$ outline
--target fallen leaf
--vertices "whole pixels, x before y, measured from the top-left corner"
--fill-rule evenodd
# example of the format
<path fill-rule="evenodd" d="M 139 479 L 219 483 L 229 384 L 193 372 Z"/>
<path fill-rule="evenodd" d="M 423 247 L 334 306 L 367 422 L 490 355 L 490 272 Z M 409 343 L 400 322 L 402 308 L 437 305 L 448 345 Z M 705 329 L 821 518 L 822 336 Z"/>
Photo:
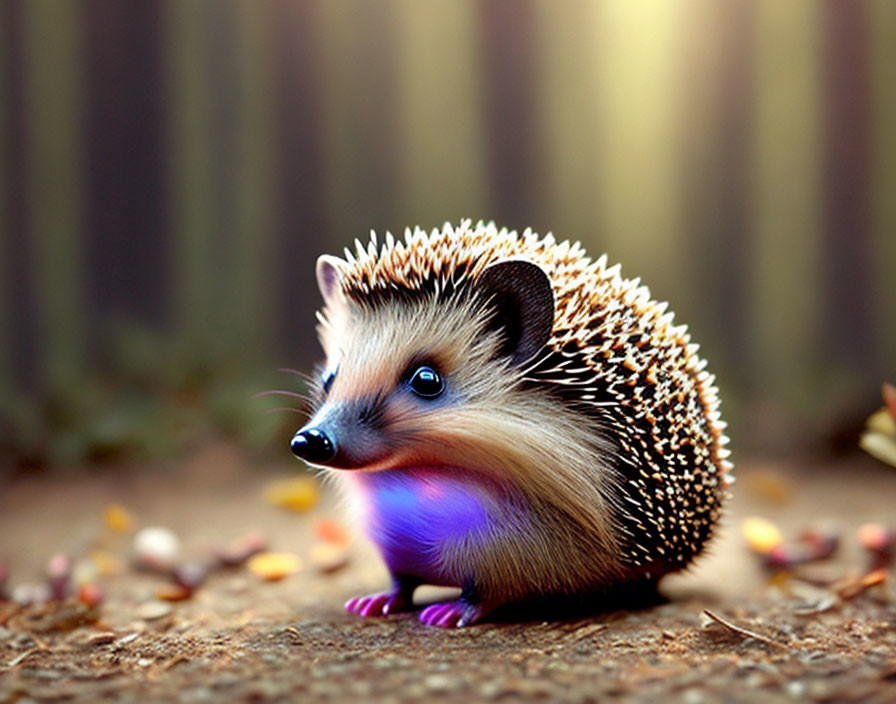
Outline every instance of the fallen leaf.
<path fill-rule="evenodd" d="M 340 523 L 332 519 L 323 518 L 319 520 L 315 525 L 315 533 L 321 541 L 346 545 L 352 542 L 352 534 Z"/>
<path fill-rule="evenodd" d="M 752 551 L 761 554 L 767 554 L 782 544 L 782 535 L 779 528 L 770 520 L 760 517 L 753 516 L 744 520 L 741 527 L 742 533 Z"/>
<path fill-rule="evenodd" d="M 727 629 L 731 632 L 743 638 L 751 638 L 765 644 L 781 649 L 787 649 L 787 646 L 766 636 L 739 626 L 732 623 L 714 613 L 708 609 L 704 609 L 702 613 L 711 620 Z"/>
<path fill-rule="evenodd" d="M 860 439 L 859 444 L 863 450 L 877 459 L 892 466 L 896 467 L 896 435 L 886 435 L 882 433 L 870 431 L 863 434 Z"/>
<path fill-rule="evenodd" d="M 894 421 L 896 424 L 896 386 L 885 382 L 882 389 L 882 394 L 886 407 Z"/>
<path fill-rule="evenodd" d="M 248 560 L 248 568 L 256 575 L 267 581 L 277 581 L 297 572 L 301 569 L 302 563 L 299 557 L 290 553 L 276 553 L 269 552 L 257 554 Z"/>
<path fill-rule="evenodd" d="M 271 483 L 265 490 L 264 497 L 268 503 L 297 512 L 305 512 L 310 510 L 318 503 L 320 495 L 318 486 L 316 481 L 309 477 L 299 477 Z"/>
<path fill-rule="evenodd" d="M 887 580 L 887 569 L 878 569 L 872 571 L 857 578 L 850 578 L 835 587 L 835 590 L 843 600 L 848 600 L 854 598 L 871 588 L 883 583 Z"/>
<path fill-rule="evenodd" d="M 318 571 L 324 573 L 331 573 L 339 570 L 348 564 L 349 558 L 348 551 L 345 546 L 331 542 L 318 542 L 311 547 L 310 558 L 311 562 Z"/>
<path fill-rule="evenodd" d="M 104 514 L 104 520 L 107 527 L 114 532 L 122 533 L 126 533 L 130 532 L 133 526 L 133 519 L 130 513 L 120 504 L 110 504 L 105 507 Z"/>
<path fill-rule="evenodd" d="M 164 601 L 174 602 L 188 599 L 192 596 L 193 590 L 180 584 L 173 584 L 169 585 L 163 585 L 156 590 L 156 597 Z"/>
<path fill-rule="evenodd" d="M 866 432 L 877 433 L 887 436 L 891 436 L 896 435 L 896 421 L 887 408 L 880 408 L 869 417 L 866 422 Z"/>
<path fill-rule="evenodd" d="M 95 583 L 84 583 L 79 586 L 78 593 L 78 600 L 89 607 L 96 607 L 104 600 L 104 593 L 101 587 Z"/>

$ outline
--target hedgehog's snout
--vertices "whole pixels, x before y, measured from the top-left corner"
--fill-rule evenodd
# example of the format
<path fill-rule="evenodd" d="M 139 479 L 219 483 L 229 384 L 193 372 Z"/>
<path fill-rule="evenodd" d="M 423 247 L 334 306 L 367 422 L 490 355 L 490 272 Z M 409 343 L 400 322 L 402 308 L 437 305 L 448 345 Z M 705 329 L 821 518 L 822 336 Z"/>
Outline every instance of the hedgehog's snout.
<path fill-rule="evenodd" d="M 294 455 L 312 464 L 324 464 L 333 458 L 336 454 L 336 445 L 327 433 L 316 427 L 312 427 L 301 430 L 295 434 L 290 443 L 290 447 Z"/>

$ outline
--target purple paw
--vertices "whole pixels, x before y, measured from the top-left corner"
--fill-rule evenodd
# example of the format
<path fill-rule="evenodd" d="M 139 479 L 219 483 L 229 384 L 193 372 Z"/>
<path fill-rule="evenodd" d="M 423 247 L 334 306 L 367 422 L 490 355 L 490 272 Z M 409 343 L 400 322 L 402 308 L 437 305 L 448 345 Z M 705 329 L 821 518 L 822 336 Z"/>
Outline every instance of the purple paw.
<path fill-rule="evenodd" d="M 477 622 L 492 610 L 483 604 L 472 604 L 462 599 L 446 603 L 436 603 L 424 608 L 419 615 L 419 620 L 427 625 L 449 628 L 458 628 L 473 624 Z"/>
<path fill-rule="evenodd" d="M 411 603 L 409 598 L 405 594 L 398 592 L 386 592 L 371 595 L 352 598 L 345 605 L 346 611 L 366 617 L 377 616 L 384 616 L 406 610 L 410 607 Z"/>

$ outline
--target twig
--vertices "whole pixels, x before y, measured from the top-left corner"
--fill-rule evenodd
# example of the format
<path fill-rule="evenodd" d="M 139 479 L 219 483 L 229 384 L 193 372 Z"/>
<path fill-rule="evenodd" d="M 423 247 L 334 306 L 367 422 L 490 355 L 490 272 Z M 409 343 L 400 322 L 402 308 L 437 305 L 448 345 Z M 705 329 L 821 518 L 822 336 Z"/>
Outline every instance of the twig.
<path fill-rule="evenodd" d="M 5 626 L 12 618 L 25 609 L 25 605 L 16 605 L 5 613 L 0 616 L 0 626 Z"/>
<path fill-rule="evenodd" d="M 186 656 L 180 655 L 169 661 L 164 665 L 162 669 L 167 671 L 180 664 L 185 662 L 189 662 L 189 660 Z"/>
<path fill-rule="evenodd" d="M 586 625 L 576 629 L 569 633 L 568 640 L 575 643 L 582 641 L 608 628 L 607 623 L 598 623 L 594 624 Z"/>
<path fill-rule="evenodd" d="M 749 630 L 736 625 L 724 619 L 707 609 L 703 609 L 703 613 L 712 620 L 734 633 L 745 638 L 751 638 L 768 645 L 781 649 L 789 649 L 787 646 L 761 634 Z"/>
<path fill-rule="evenodd" d="M 49 650 L 49 645 L 47 643 L 32 632 L 26 630 L 25 632 L 37 645 L 39 650 Z"/>
<path fill-rule="evenodd" d="M 304 640 L 302 635 L 299 630 L 292 626 L 289 626 L 283 629 L 283 633 L 287 633 L 291 635 L 296 642 L 300 643 Z"/>
<path fill-rule="evenodd" d="M 41 650 L 42 649 L 37 647 L 27 650 L 20 654 L 8 663 L 5 667 L 7 669 L 13 668 L 21 663 L 32 654 Z"/>
<path fill-rule="evenodd" d="M 858 596 L 872 587 L 880 584 L 886 581 L 888 572 L 884 569 L 878 569 L 870 572 L 857 578 L 849 578 L 834 586 L 834 591 L 844 600 L 849 600 Z"/>

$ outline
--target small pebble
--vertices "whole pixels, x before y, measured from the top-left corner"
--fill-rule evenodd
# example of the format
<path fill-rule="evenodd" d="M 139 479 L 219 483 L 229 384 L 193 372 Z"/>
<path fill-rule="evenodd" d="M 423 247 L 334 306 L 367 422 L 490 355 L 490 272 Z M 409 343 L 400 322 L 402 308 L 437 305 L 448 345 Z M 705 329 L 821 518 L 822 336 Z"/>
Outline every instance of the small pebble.
<path fill-rule="evenodd" d="M 179 584 L 163 585 L 158 589 L 155 594 L 158 599 L 171 602 L 176 601 L 180 601 L 188 599 L 192 596 L 193 590 Z"/>
<path fill-rule="evenodd" d="M 50 601 L 52 595 L 48 584 L 20 584 L 13 588 L 11 594 L 12 601 L 20 605 L 28 605 Z"/>
<path fill-rule="evenodd" d="M 868 550 L 874 551 L 891 550 L 896 539 L 896 535 L 885 526 L 879 523 L 867 523 L 860 526 L 858 530 L 858 537 L 861 544 Z"/>
<path fill-rule="evenodd" d="M 54 555 L 49 561 L 46 570 L 47 577 L 51 579 L 61 577 L 66 577 L 70 574 L 72 565 L 71 558 L 65 554 L 61 553 Z"/>
<path fill-rule="evenodd" d="M 242 565 L 254 555 L 264 552 L 267 548 L 267 539 L 261 533 L 253 532 L 236 541 L 217 554 L 218 561 L 221 566 L 230 567 L 234 567 Z"/>
<path fill-rule="evenodd" d="M 25 667 L 22 671 L 23 676 L 40 680 L 50 681 L 60 679 L 63 675 L 59 671 L 46 668 Z"/>
<path fill-rule="evenodd" d="M 47 582 L 50 592 L 52 598 L 56 600 L 62 600 L 67 597 L 69 590 L 69 579 L 71 575 L 72 565 L 71 559 L 68 555 L 60 553 L 52 557 L 48 563 L 46 570 Z"/>
<path fill-rule="evenodd" d="M 300 558 L 292 553 L 269 553 L 256 554 L 247 562 L 250 571 L 267 581 L 277 581 L 300 570 L 302 565 Z"/>
<path fill-rule="evenodd" d="M 703 693 L 697 689 L 689 689 L 683 692 L 682 701 L 686 704 L 702 704 L 705 700 Z"/>
<path fill-rule="evenodd" d="M 433 693 L 443 693 L 452 689 L 455 685 L 456 681 L 452 678 L 446 675 L 432 674 L 424 678 L 424 685 L 426 689 Z"/>
<path fill-rule="evenodd" d="M 116 640 L 116 634 L 113 632 L 101 632 L 91 636 L 87 639 L 86 644 L 92 646 L 97 646 L 109 644 Z"/>
<path fill-rule="evenodd" d="M 178 561 L 180 553 L 180 543 L 176 535 L 169 529 L 162 527 L 148 527 L 139 531 L 134 538 L 134 553 L 138 566 L 159 571 L 168 572 L 174 569 Z"/>
<path fill-rule="evenodd" d="M 479 694 L 486 699 L 496 699 L 501 697 L 509 692 L 507 686 L 501 681 L 494 680 L 483 683 L 479 688 Z"/>
<path fill-rule="evenodd" d="M 858 530 L 858 537 L 861 544 L 871 555 L 870 565 L 868 569 L 872 571 L 881 568 L 887 568 L 892 565 L 896 556 L 896 532 L 884 525 L 877 523 L 869 523 L 861 526 Z"/>
<path fill-rule="evenodd" d="M 179 700 L 186 702 L 213 702 L 217 700 L 215 693 L 209 688 L 202 686 L 182 690 L 179 695 Z M 254 701 L 250 697 L 248 701 Z M 258 699 L 258 701 L 264 701 L 264 699 Z M 217 685 L 217 680 L 215 684 Z"/>
<path fill-rule="evenodd" d="M 99 605 L 104 599 L 104 593 L 101 587 L 94 582 L 79 585 L 78 596 L 79 601 L 89 607 L 94 607 Z"/>
<path fill-rule="evenodd" d="M 786 687 L 787 695 L 792 698 L 797 699 L 802 699 L 806 693 L 806 684 L 798 680 L 789 681 Z"/>
<path fill-rule="evenodd" d="M 128 644 L 132 642 L 138 638 L 140 634 L 135 632 L 126 635 L 122 637 L 115 641 L 115 645 L 120 647 Z"/>
<path fill-rule="evenodd" d="M 348 550 L 342 545 L 330 542 L 319 542 L 312 546 L 310 554 L 310 560 L 313 565 L 319 572 L 326 573 L 331 573 L 341 569 L 347 565 L 349 560 Z"/>
<path fill-rule="evenodd" d="M 172 607 L 170 603 L 156 600 L 147 602 L 139 606 L 136 611 L 136 617 L 145 620 L 155 620 L 169 615 L 172 611 Z"/>
<path fill-rule="evenodd" d="M 173 578 L 179 586 L 190 591 L 197 589 L 205 579 L 207 575 L 207 570 L 206 566 L 198 562 L 189 562 L 178 567 L 174 572 Z"/>

